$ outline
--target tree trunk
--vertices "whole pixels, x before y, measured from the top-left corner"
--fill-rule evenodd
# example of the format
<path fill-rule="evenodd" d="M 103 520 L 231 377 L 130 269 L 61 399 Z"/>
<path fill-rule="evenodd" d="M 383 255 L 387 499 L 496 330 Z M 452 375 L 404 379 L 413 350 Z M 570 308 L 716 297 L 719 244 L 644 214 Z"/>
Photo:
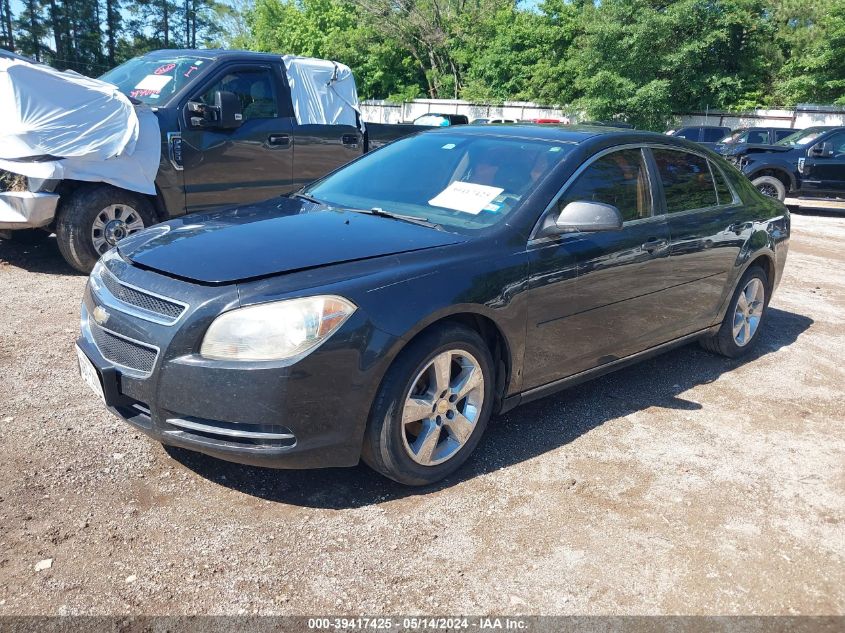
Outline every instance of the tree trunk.
<path fill-rule="evenodd" d="M 28 0 L 27 4 L 29 13 L 30 25 L 30 36 L 32 37 L 35 61 L 41 61 L 41 45 L 39 35 L 40 30 L 37 25 L 37 9 L 35 5 L 35 0 Z"/>
<path fill-rule="evenodd" d="M 14 34 L 12 20 L 12 15 L 9 0 L 4 0 L 4 21 L 7 38 L 7 42 L 8 50 L 13 51 L 15 50 Z"/>
<path fill-rule="evenodd" d="M 163 12 L 163 40 L 164 48 L 169 48 L 169 0 L 163 0 L 162 4 Z"/>
<path fill-rule="evenodd" d="M 106 0 L 106 15 L 107 37 L 107 50 L 108 62 L 111 67 L 115 66 L 116 60 L 116 8 L 114 5 L 115 0 Z"/>

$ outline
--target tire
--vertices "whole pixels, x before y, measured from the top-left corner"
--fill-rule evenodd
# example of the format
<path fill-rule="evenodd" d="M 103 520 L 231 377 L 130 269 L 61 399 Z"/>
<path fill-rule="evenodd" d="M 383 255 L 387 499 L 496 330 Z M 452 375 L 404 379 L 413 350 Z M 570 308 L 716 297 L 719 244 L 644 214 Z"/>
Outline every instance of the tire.
<path fill-rule="evenodd" d="M 737 286 L 723 321 L 717 333 L 700 340 L 701 345 L 705 350 L 731 358 L 736 358 L 747 354 L 756 345 L 766 318 L 769 300 L 769 287 L 767 275 L 763 269 L 758 266 L 753 266 L 745 272 Z M 737 307 L 744 294 L 747 306 L 749 296 L 748 291 L 750 287 L 758 288 L 763 298 L 755 297 L 755 304 L 759 299 L 759 308 L 752 311 L 757 317 L 756 325 L 751 330 L 751 322 L 746 318 L 741 328 L 740 335 L 744 335 L 746 340 L 739 340 L 735 333 L 735 327 L 740 321 L 743 311 L 742 306 Z"/>
<path fill-rule="evenodd" d="M 401 352 L 386 374 L 373 405 L 364 440 L 362 459 L 372 468 L 390 479 L 409 486 L 423 486 L 439 481 L 459 468 L 475 449 L 487 425 L 493 409 L 495 376 L 491 354 L 484 341 L 474 330 L 458 325 L 445 325 L 422 335 Z M 441 360 L 451 354 L 449 390 L 443 399 L 441 388 L 435 388 L 437 369 L 432 363 L 436 359 Z M 451 387 L 457 389 L 462 384 L 473 387 L 461 398 L 451 392 Z M 413 389 L 417 393 L 416 407 L 405 407 Z M 429 403 L 433 407 L 426 417 L 414 422 L 415 415 L 424 415 Z M 479 375 L 482 385 L 468 379 Z M 447 366 L 438 361 L 437 368 Z"/>
<path fill-rule="evenodd" d="M 785 185 L 777 178 L 773 176 L 761 176 L 752 180 L 752 184 L 757 188 L 760 193 L 768 197 L 772 197 L 777 199 L 781 202 L 785 200 L 787 191 Z"/>
<path fill-rule="evenodd" d="M 82 186 L 70 194 L 61 206 L 56 227 L 57 242 L 62 255 L 71 266 L 80 272 L 89 273 L 101 255 L 119 239 L 154 224 L 156 220 L 151 203 L 144 196 L 108 185 Z M 111 216 L 115 216 L 113 220 L 106 221 Z"/>

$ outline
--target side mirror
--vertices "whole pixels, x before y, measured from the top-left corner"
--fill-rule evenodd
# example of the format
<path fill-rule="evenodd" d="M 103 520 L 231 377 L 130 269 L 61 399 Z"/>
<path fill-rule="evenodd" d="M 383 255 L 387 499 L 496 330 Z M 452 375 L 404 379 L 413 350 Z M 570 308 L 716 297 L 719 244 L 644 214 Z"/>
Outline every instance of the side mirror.
<path fill-rule="evenodd" d="M 240 127 L 243 122 L 242 106 L 239 97 L 232 92 L 224 91 L 215 91 L 214 96 L 215 108 L 217 116 L 215 127 L 226 129 L 234 129 Z"/>
<path fill-rule="evenodd" d="M 549 227 L 547 232 L 556 233 L 613 231 L 622 229 L 623 220 L 620 212 L 615 206 L 592 201 L 574 201 L 567 204 L 560 212 L 553 225 Z"/>
<path fill-rule="evenodd" d="M 225 129 L 235 129 L 241 126 L 243 122 L 242 106 L 239 98 L 234 93 L 226 91 L 214 91 L 214 105 L 209 105 L 199 102 L 192 101 L 187 104 L 187 110 L 190 123 L 193 127 Z"/>
<path fill-rule="evenodd" d="M 808 154 L 810 157 L 823 158 L 828 158 L 833 156 L 833 144 L 830 142 L 824 142 L 816 144 L 809 149 Z"/>

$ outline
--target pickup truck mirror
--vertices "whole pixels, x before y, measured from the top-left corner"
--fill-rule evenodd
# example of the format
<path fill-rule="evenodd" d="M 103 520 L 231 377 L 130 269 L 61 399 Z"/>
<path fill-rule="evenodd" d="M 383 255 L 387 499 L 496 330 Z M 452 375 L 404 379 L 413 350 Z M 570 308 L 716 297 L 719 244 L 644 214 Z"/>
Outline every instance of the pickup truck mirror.
<path fill-rule="evenodd" d="M 215 127 L 226 129 L 234 129 L 240 127 L 243 122 L 242 106 L 239 97 L 232 92 L 224 91 L 215 91 L 214 96 L 215 108 L 217 116 Z"/>
<path fill-rule="evenodd" d="M 226 91 L 215 91 L 213 95 L 214 105 L 193 101 L 188 102 L 186 109 L 190 124 L 194 127 L 224 129 L 235 129 L 241 126 L 243 122 L 242 106 L 239 98 L 234 93 Z"/>
<path fill-rule="evenodd" d="M 575 232 L 615 231 L 622 228 L 623 220 L 620 212 L 615 206 L 598 202 L 581 200 L 568 203 L 560 212 L 553 225 L 547 227 L 545 234 L 557 234 Z"/>
<path fill-rule="evenodd" d="M 830 142 L 821 142 L 813 146 L 809 149 L 808 154 L 810 157 L 823 158 L 828 158 L 833 156 L 833 144 Z"/>

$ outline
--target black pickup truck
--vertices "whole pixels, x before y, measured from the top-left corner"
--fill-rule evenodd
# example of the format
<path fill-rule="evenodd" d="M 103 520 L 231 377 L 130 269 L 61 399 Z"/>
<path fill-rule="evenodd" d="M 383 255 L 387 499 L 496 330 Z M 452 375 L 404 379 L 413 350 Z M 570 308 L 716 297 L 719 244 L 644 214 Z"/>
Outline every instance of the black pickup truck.
<path fill-rule="evenodd" d="M 785 138 L 773 145 L 745 144 L 735 146 L 724 153 L 725 157 L 745 174 L 762 193 L 783 201 L 787 199 L 809 201 L 805 206 L 826 206 L 820 203 L 826 201 L 837 202 L 837 199 L 845 199 L 845 127 L 818 126 L 804 129 Z"/>
<path fill-rule="evenodd" d="M 67 180 L 40 181 L 30 178 L 40 193 L 53 193 L 53 212 L 27 225 L 25 220 L 12 225 L 0 222 L 0 231 L 11 237 L 36 227 L 56 232 L 59 247 L 66 260 L 79 271 L 90 271 L 101 254 L 126 235 L 153 224 L 188 213 L 263 200 L 293 191 L 386 142 L 421 130 L 413 125 L 368 124 L 364 125 L 300 124 L 283 57 L 277 54 L 216 50 L 161 50 L 137 57 L 106 73 L 100 79 L 116 86 L 134 102 L 147 105 L 156 113 L 161 133 L 161 157 L 153 196 L 102 183 Z M 312 104 L 297 104 L 310 109 Z"/>

